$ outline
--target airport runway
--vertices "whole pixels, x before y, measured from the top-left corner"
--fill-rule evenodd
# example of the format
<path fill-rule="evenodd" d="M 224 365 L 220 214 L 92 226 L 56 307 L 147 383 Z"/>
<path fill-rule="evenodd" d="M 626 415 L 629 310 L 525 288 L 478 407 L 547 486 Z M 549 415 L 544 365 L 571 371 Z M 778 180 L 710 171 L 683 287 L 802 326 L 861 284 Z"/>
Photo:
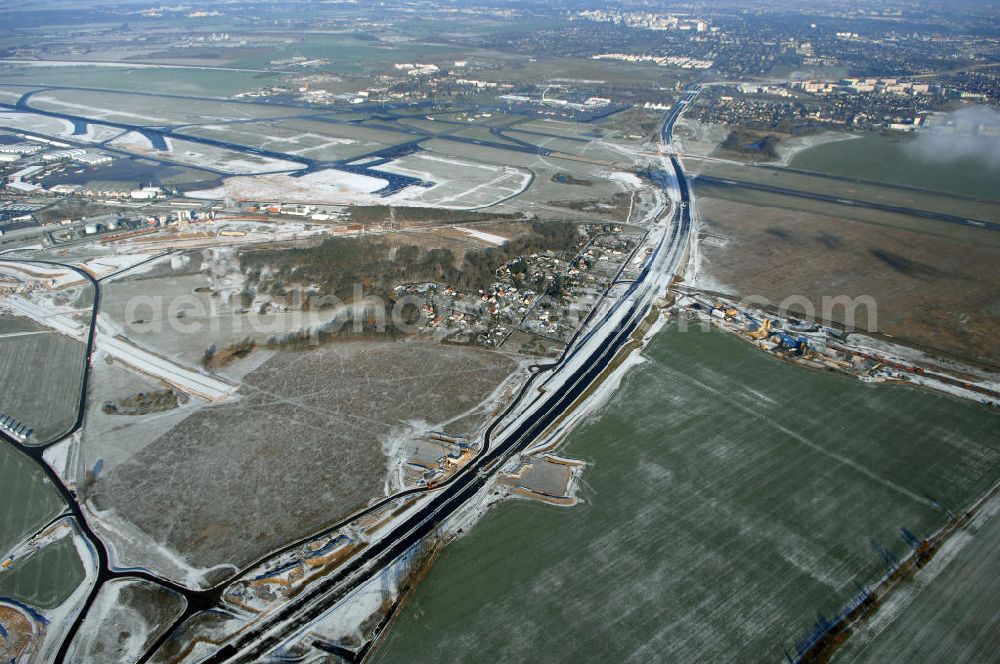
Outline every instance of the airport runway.
<path fill-rule="evenodd" d="M 813 192 L 756 183 L 703 175 L 699 175 L 694 179 L 694 183 L 725 188 L 742 188 L 846 206 L 889 212 L 949 223 L 986 229 L 993 231 L 1000 231 L 1000 223 L 963 217 L 944 213 L 855 199 L 851 199 Z"/>

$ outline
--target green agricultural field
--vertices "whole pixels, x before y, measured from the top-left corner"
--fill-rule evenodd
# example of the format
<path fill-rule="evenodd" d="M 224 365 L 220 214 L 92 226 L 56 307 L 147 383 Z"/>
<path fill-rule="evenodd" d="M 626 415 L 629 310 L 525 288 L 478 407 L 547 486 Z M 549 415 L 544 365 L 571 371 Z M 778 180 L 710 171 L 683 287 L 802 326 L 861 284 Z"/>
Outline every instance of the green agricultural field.
<path fill-rule="evenodd" d="M 8 596 L 42 609 L 51 609 L 57 607 L 66 600 L 85 578 L 85 570 L 70 535 L 45 547 L 13 565 L 11 569 L 0 575 L 0 596 Z"/>
<path fill-rule="evenodd" d="M 996 437 L 997 414 L 981 406 L 909 388 L 873 385 L 784 364 L 721 332 L 679 331 L 672 325 L 659 334 L 615 397 L 588 425 L 572 434 L 562 452 L 590 463 L 583 477 L 582 504 L 569 509 L 519 501 L 497 507 L 468 534 L 446 548 L 397 619 L 373 662 L 494 660 L 564 662 L 597 661 L 729 661 L 776 662 L 811 630 L 818 613 L 833 615 L 857 593 L 857 585 L 874 583 L 886 569 L 879 547 L 898 557 L 908 550 L 899 528 L 924 536 L 948 521 L 943 507 L 957 511 L 971 503 L 1000 477 L 1000 439 Z"/>
<path fill-rule="evenodd" d="M 24 538 L 30 536 L 58 514 L 65 506 L 59 494 L 45 475 L 34 462 L 4 441 L 0 445 L 0 556 L 4 556 L 6 552 Z"/>
<path fill-rule="evenodd" d="M 34 95 L 29 102 L 33 108 L 82 116 L 96 121 L 105 120 L 143 126 L 158 126 L 166 124 L 209 124 L 217 120 L 247 120 L 289 116 L 299 114 L 299 109 L 276 106 L 267 106 L 210 100 L 194 100 L 165 96 L 83 90 L 46 90 Z"/>
<path fill-rule="evenodd" d="M 993 661 L 1000 650 L 1000 578 L 996 574 L 996 557 L 1000 544 L 1000 499 L 994 496 L 967 526 L 961 529 L 926 566 L 901 585 L 888 600 L 883 610 L 874 619 L 860 626 L 834 658 L 834 662 L 854 663 L 879 662 L 887 664 L 903 664 L 916 661 L 944 661 L 968 664 Z"/>
<path fill-rule="evenodd" d="M 0 337 L 0 383 L 4 388 L 0 393 L 0 410 L 34 429 L 34 439 L 43 444 L 69 429 L 76 419 L 85 359 L 86 348 L 84 344 L 30 322 L 32 333 L 15 336 Z"/>
<path fill-rule="evenodd" d="M 0 316 L 0 338 L 6 335 L 18 335 L 28 333 L 36 333 L 40 331 L 34 323 L 27 319 L 19 317 L 4 316 Z"/>
<path fill-rule="evenodd" d="M 13 67 L 4 69 L 4 82 L 34 86 L 55 85 L 100 88 L 130 92 L 148 92 L 153 91 L 169 94 L 215 97 L 224 97 L 270 85 L 280 84 L 284 78 L 280 75 L 205 69 L 102 67 Z"/>
<path fill-rule="evenodd" d="M 918 187 L 938 191 L 995 199 L 1000 199 L 1000 189 L 996 186 L 1000 178 L 1000 167 L 991 167 L 977 160 L 937 162 L 924 161 L 906 147 L 910 137 L 875 135 L 856 140 L 827 143 L 805 150 L 794 157 L 790 165 L 794 168 Z"/>

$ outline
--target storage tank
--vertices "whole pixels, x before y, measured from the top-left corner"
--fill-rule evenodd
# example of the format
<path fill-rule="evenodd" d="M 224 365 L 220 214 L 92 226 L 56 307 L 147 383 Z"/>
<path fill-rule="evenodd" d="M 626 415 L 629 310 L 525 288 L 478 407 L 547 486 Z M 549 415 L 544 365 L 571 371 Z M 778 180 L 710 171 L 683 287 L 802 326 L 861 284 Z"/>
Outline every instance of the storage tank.
<path fill-rule="evenodd" d="M 84 228 L 84 233 L 88 235 L 96 234 L 98 230 L 97 224 L 86 224 Z"/>

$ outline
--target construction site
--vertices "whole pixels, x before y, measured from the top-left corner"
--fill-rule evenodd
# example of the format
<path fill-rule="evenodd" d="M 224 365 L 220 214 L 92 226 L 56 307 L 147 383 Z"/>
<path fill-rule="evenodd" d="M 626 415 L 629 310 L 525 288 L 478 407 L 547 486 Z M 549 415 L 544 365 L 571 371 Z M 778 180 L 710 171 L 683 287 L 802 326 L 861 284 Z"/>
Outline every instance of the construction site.
<path fill-rule="evenodd" d="M 683 323 L 694 322 L 703 325 L 712 325 L 738 336 L 770 355 L 807 368 L 840 372 L 870 383 L 890 382 L 920 386 L 978 402 L 989 406 L 1000 407 L 1000 385 L 988 369 L 967 364 L 954 358 L 929 355 L 918 348 L 901 345 L 887 335 L 854 330 L 834 321 L 796 318 L 780 307 L 752 306 L 743 301 L 717 293 L 702 292 L 683 287 L 677 289 L 678 298 L 673 309 Z"/>

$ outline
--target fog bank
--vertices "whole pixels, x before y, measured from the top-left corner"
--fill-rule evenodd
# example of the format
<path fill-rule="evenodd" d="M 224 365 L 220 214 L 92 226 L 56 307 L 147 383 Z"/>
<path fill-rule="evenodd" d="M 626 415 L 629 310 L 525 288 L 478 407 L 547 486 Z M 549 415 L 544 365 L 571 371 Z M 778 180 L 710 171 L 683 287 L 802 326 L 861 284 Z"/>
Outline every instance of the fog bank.
<path fill-rule="evenodd" d="M 973 159 L 983 162 L 991 168 L 1000 168 L 1000 112 L 984 106 L 970 106 L 935 118 L 927 128 L 919 132 L 914 140 L 907 144 L 906 148 L 915 157 L 927 161 L 942 162 Z"/>

